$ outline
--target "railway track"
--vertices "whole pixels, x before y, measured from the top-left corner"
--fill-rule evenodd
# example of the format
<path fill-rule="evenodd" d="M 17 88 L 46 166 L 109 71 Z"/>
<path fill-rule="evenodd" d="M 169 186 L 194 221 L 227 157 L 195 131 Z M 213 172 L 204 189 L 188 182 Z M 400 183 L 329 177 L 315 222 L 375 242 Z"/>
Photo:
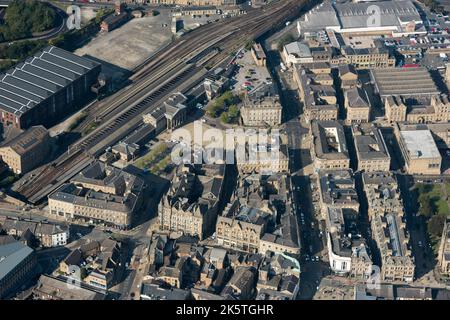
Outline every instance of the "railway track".
<path fill-rule="evenodd" d="M 80 164 L 89 162 L 92 154 L 98 153 L 107 140 L 122 130 L 131 123 L 139 123 L 143 113 L 150 111 L 172 91 L 202 71 L 205 63 L 216 63 L 225 59 L 234 48 L 242 47 L 248 40 L 256 38 L 292 16 L 295 12 L 305 1 L 287 1 L 281 0 L 270 5 L 263 10 L 259 9 L 252 10 L 245 16 L 232 18 L 198 28 L 158 53 L 139 71 L 132 78 L 133 84 L 110 98 L 102 108 L 95 109 L 88 115 L 86 123 L 101 118 L 104 122 L 100 126 L 71 146 L 68 153 L 62 156 L 52 165 L 48 165 L 33 181 L 20 187 L 17 191 L 34 203 L 43 199 L 50 192 L 55 189 L 64 177 L 71 178 L 67 173 Z M 213 46 L 221 50 L 207 59 L 200 58 L 195 61 L 191 60 L 197 57 Z"/>
<path fill-rule="evenodd" d="M 44 170 L 39 173 L 35 178 L 35 182 L 29 185 L 25 188 L 18 189 L 17 192 L 21 193 L 25 197 L 29 199 L 41 191 L 43 187 L 53 183 L 52 182 L 62 173 L 82 162 L 88 160 L 89 158 L 86 154 L 79 152 L 70 157 L 64 159 L 58 163 L 51 164 L 46 166 Z"/>
<path fill-rule="evenodd" d="M 190 51 L 185 51 L 189 54 L 179 55 L 179 57 L 172 60 L 168 60 L 165 65 L 158 64 L 159 68 L 153 68 L 147 69 L 146 77 L 139 77 L 139 79 L 134 79 L 133 84 L 126 88 L 125 91 L 110 97 L 107 102 L 103 102 L 103 104 L 107 105 L 102 108 L 97 108 L 98 105 L 92 106 L 88 116 L 77 129 L 77 132 L 84 132 L 93 121 L 98 121 L 109 120 L 114 113 L 116 111 L 122 108 L 125 103 L 131 104 L 136 102 L 139 93 L 144 92 L 146 88 L 156 83 L 160 83 L 165 74 L 175 71 L 179 66 L 192 59 L 193 56 Z M 211 35 L 201 44 L 197 44 L 195 52 L 203 51 L 221 41 L 230 35 L 229 33 L 217 36 Z M 191 50 L 190 46 L 183 50 Z"/>
<path fill-rule="evenodd" d="M 162 97 L 162 95 L 178 85 L 183 79 L 197 71 L 195 65 L 188 65 L 180 71 L 180 73 L 173 77 L 167 82 L 160 86 L 138 103 L 116 117 L 110 122 L 103 126 L 98 130 L 88 136 L 80 142 L 75 144 L 71 149 L 73 151 L 84 150 L 88 150 L 96 144 L 106 136 L 111 134 L 121 126 L 132 118 L 143 113 L 152 103 Z"/>
<path fill-rule="evenodd" d="M 134 92 L 140 92 L 139 82 L 145 81 L 147 85 L 159 80 L 159 75 L 169 71 L 184 58 L 186 60 L 185 56 L 197 51 L 201 47 L 209 43 L 214 40 L 221 39 L 226 31 L 230 34 L 240 33 L 240 39 L 252 36 L 249 30 L 253 30 L 251 24 L 267 23 L 267 16 L 270 16 L 283 10 L 288 11 L 297 5 L 294 3 L 277 2 L 264 11 L 260 9 L 254 9 L 244 16 L 235 17 L 202 26 L 190 32 L 183 37 L 156 54 L 138 71 L 130 77 Z M 79 127 L 76 131 L 82 133 L 89 127 L 92 122 L 104 120 L 105 115 L 110 114 L 123 103 L 130 99 L 130 95 L 126 95 L 126 100 L 122 94 L 118 99 L 114 96 L 107 101 L 99 104 L 107 105 L 99 108 L 97 104 L 91 107 L 91 111 L 88 116 Z M 273 22 L 276 18 L 270 20 Z"/>

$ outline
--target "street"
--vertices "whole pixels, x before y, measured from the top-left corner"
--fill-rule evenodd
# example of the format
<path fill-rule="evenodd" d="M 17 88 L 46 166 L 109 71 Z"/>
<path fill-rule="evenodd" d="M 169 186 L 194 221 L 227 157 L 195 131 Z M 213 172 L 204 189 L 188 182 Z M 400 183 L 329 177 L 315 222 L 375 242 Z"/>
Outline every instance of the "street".
<path fill-rule="evenodd" d="M 272 50 L 267 53 L 269 67 L 272 72 L 272 76 L 278 85 L 283 108 L 283 117 L 285 121 L 282 127 L 287 137 L 289 150 L 293 200 L 295 206 L 301 241 L 302 253 L 300 262 L 302 267 L 298 299 L 312 299 L 316 293 L 323 277 L 330 274 L 329 266 L 326 257 L 325 245 L 323 228 L 317 218 L 317 214 L 321 214 L 313 207 L 313 199 L 318 201 L 317 184 L 312 188 L 310 177 L 313 173 L 312 160 L 310 150 L 312 141 L 308 125 L 303 119 L 302 112 L 302 106 L 296 86 L 293 80 L 292 71 L 281 72 L 279 67 L 280 57 L 278 51 Z M 265 48 L 277 48 L 269 43 Z"/>

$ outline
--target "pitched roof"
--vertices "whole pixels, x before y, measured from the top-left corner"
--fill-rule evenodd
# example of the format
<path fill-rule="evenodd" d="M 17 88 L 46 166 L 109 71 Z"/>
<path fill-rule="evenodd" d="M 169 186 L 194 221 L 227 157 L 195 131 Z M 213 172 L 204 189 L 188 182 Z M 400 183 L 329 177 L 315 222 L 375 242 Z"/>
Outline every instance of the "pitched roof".
<path fill-rule="evenodd" d="M 48 132 L 46 128 L 40 125 L 38 126 L 34 126 L 23 132 L 13 139 L 0 146 L 1 147 L 9 147 L 14 150 L 17 154 L 22 155 L 27 153 L 28 151 L 44 141 L 48 136 Z"/>
<path fill-rule="evenodd" d="M 3 245 L 0 245 L 0 280 L 6 276 L 19 264 L 25 259 L 33 253 L 33 250 L 27 246 L 19 242 L 15 242 Z"/>
<path fill-rule="evenodd" d="M 348 102 L 348 106 L 352 108 L 367 108 L 370 106 L 366 91 L 363 90 L 357 87 L 354 88 L 350 89 L 349 89 L 345 91 L 345 98 L 346 98 Z"/>
<path fill-rule="evenodd" d="M 33 56 L 18 64 L 13 68 L 0 75 L 0 109 L 19 115 L 27 111 L 65 87 L 78 78 L 99 65 L 99 63 L 93 61 L 76 55 L 56 47 L 50 46 L 44 49 Z"/>

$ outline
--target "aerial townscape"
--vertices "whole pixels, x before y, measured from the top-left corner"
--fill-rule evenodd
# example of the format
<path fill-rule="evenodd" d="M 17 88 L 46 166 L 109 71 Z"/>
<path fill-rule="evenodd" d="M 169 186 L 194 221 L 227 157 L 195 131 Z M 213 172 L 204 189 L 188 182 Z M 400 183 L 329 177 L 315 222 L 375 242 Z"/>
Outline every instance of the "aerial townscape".
<path fill-rule="evenodd" d="M 219 300 L 223 301 L 326 300 L 450 300 L 450 0 L 147 0 L 51 0 L 0 0 L 0 300 Z"/>

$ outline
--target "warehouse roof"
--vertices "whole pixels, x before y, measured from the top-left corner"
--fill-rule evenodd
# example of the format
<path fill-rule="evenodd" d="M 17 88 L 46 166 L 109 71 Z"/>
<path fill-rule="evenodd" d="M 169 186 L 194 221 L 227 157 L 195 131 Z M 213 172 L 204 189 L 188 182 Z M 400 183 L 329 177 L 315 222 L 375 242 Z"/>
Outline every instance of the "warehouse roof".
<path fill-rule="evenodd" d="M 440 93 L 430 74 L 426 68 L 419 67 L 417 68 L 399 68 L 377 69 L 371 70 L 371 76 L 374 81 L 377 90 L 382 98 L 398 95 L 405 96 L 415 96 L 436 95 Z"/>
<path fill-rule="evenodd" d="M 0 108 L 6 111 L 17 115 L 21 115 L 26 111 L 68 85 L 73 81 L 99 65 L 98 63 L 71 53 L 53 46 L 49 46 L 44 49 L 33 56 L 18 64 L 13 68 L 0 75 Z"/>
<path fill-rule="evenodd" d="M 102 293 L 95 291 L 95 288 L 92 287 L 83 283 L 77 283 L 76 290 L 72 289 L 73 287 L 68 284 L 67 279 L 62 278 L 64 277 L 57 278 L 47 275 L 41 275 L 37 285 L 32 292 L 39 298 L 40 297 L 48 298 L 56 300 L 104 300 L 106 296 Z"/>
<path fill-rule="evenodd" d="M 377 2 L 339 3 L 335 4 L 335 6 L 342 28 L 355 28 L 368 27 L 368 13 L 372 6 L 376 5 L 380 15 L 379 27 L 383 27 L 387 26 L 398 27 L 403 23 L 410 21 L 421 22 L 420 14 L 412 2 L 408 0 L 409 1 L 377 1 Z"/>
<path fill-rule="evenodd" d="M 31 254 L 32 254 L 33 250 L 27 246 L 26 246 L 20 242 L 11 243 L 4 245 L 0 246 L 0 280 L 6 276 L 19 264 Z"/>
<path fill-rule="evenodd" d="M 305 15 L 304 21 L 300 24 L 303 31 L 319 31 L 325 29 L 332 29 L 340 32 L 354 29 L 371 30 L 382 29 L 396 31 L 403 31 L 407 23 L 412 21 L 420 25 L 422 22 L 419 12 L 411 1 L 380 1 L 360 2 L 354 3 L 350 2 L 333 4 L 329 2 L 321 3 Z M 369 20 L 371 11 L 375 10 L 370 6 L 375 6 L 380 14 L 380 18 L 376 21 L 376 25 L 371 25 Z"/>

